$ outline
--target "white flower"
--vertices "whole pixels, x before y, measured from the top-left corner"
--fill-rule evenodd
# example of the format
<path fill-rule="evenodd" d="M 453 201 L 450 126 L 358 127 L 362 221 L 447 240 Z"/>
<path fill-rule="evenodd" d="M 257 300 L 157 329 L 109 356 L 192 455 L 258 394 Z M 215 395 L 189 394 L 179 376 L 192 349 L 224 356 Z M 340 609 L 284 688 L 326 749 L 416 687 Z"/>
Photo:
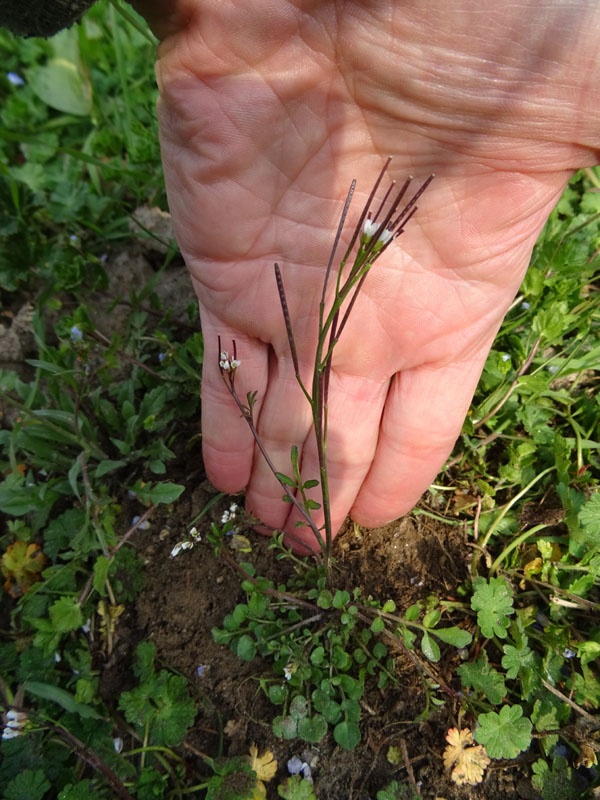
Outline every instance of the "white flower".
<path fill-rule="evenodd" d="M 114 737 L 113 740 L 114 749 L 117 754 L 121 753 L 123 749 L 123 739 L 120 737 Z"/>
<path fill-rule="evenodd" d="M 295 672 L 297 668 L 296 664 L 291 663 L 291 664 L 286 665 L 284 668 L 284 676 L 287 681 L 289 681 Z"/>
<path fill-rule="evenodd" d="M 171 551 L 170 556 L 171 558 L 175 558 L 181 551 L 193 548 L 193 542 L 189 541 L 183 541 L 176 544 Z"/>
<path fill-rule="evenodd" d="M 228 351 L 221 351 L 219 365 L 221 369 L 226 372 L 234 371 L 241 365 L 241 361 L 239 359 L 233 358 L 230 359 Z"/>
<path fill-rule="evenodd" d="M 89 634 L 91 629 L 91 618 L 88 618 L 85 623 L 81 627 L 81 629 L 84 633 Z"/>
<path fill-rule="evenodd" d="M 2 739 L 5 740 L 15 738 L 22 735 L 27 720 L 27 716 L 25 712 L 10 709 L 6 714 L 6 720 L 5 727 L 2 734 Z"/>
<path fill-rule="evenodd" d="M 201 534 L 197 531 L 196 527 L 193 527 L 189 530 L 188 535 L 194 542 L 198 542 L 201 541 Z"/>
<path fill-rule="evenodd" d="M 376 223 L 369 219 L 366 219 L 363 225 L 363 236 L 367 242 L 376 234 L 380 227 L 380 223 Z"/>
<path fill-rule="evenodd" d="M 378 236 L 378 241 L 382 243 L 384 245 L 388 243 L 386 242 L 389 242 L 393 236 L 393 232 L 388 229 L 386 229 Z"/>
<path fill-rule="evenodd" d="M 229 509 L 224 511 L 221 517 L 221 524 L 225 524 L 230 521 L 234 521 L 236 519 L 237 515 L 239 509 L 236 503 L 232 503 Z"/>

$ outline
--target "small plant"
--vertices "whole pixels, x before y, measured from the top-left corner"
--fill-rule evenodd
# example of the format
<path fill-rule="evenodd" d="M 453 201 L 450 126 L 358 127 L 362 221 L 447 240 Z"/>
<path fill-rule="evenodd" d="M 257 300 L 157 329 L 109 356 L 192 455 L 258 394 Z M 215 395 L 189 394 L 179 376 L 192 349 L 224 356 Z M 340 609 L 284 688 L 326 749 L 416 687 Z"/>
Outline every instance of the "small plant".
<path fill-rule="evenodd" d="M 434 176 L 429 177 L 406 203 L 402 203 L 412 181 L 408 178 L 398 191 L 392 182 L 381 201 L 374 199 L 391 162 L 388 158 L 377 178 L 355 227 L 336 275 L 332 275 L 333 263 L 357 181 L 352 182 L 342 213 L 324 276 L 319 312 L 318 337 L 314 359 L 311 388 L 306 387 L 301 377 L 296 345 L 281 270 L 278 263 L 273 266 L 296 379 L 311 409 L 319 463 L 319 480 L 313 478 L 303 482 L 300 476 L 297 446 L 291 449 L 292 476 L 277 472 L 256 430 L 253 413 L 257 392 L 248 392 L 245 402 L 239 397 L 235 387 L 235 375 L 241 364 L 234 340 L 231 354 L 222 348 L 220 336 L 218 342 L 218 362 L 222 378 L 248 425 L 263 457 L 284 491 L 283 500 L 294 505 L 302 517 L 300 524 L 309 526 L 328 571 L 334 534 L 332 530 L 327 466 L 328 398 L 333 352 L 342 334 L 365 279 L 377 260 L 402 233 L 417 210 L 417 202 L 429 185 Z M 322 505 L 307 497 L 306 491 L 320 485 Z M 324 524 L 318 528 L 310 513 L 323 507 Z M 336 284 L 330 308 L 326 308 L 328 288 L 334 279 Z M 293 534 L 287 534 L 293 540 Z"/>
<path fill-rule="evenodd" d="M 224 381 L 249 427 L 262 454 L 284 491 L 283 500 L 294 505 L 315 538 L 317 565 L 309 568 L 283 549 L 283 534 L 275 534 L 272 546 L 297 562 L 294 586 L 275 586 L 265 578 L 257 577 L 251 563 L 236 564 L 228 555 L 225 559 L 241 573 L 249 602 L 240 604 L 224 620 L 224 628 L 212 630 L 216 642 L 227 643 L 240 658 L 251 661 L 257 653 L 273 658 L 275 673 L 284 677 L 284 683 L 266 683 L 264 689 L 272 702 L 283 707 L 273 723 L 274 734 L 285 739 L 300 738 L 310 743 L 320 742 L 331 725 L 335 741 L 345 749 L 353 749 L 360 740 L 361 701 L 367 678 L 374 677 L 381 689 L 394 680 L 394 653 L 400 650 L 411 653 L 419 637 L 422 654 L 433 663 L 440 659 L 438 640 L 462 649 L 471 642 L 471 633 L 456 627 L 436 628 L 443 615 L 436 602 L 425 609 L 420 603 L 408 608 L 403 616 L 395 615 L 396 603 L 363 598 L 359 589 L 350 591 L 332 587 L 330 570 L 333 536 L 327 475 L 327 407 L 332 355 L 370 268 L 399 235 L 417 210 L 416 203 L 431 181 L 430 177 L 405 204 L 401 205 L 411 183 L 407 180 L 395 195 L 393 183 L 380 203 L 374 199 L 389 165 L 389 158 L 377 179 L 352 234 L 336 276 L 332 276 L 332 265 L 354 191 L 354 181 L 348 194 L 324 277 L 312 385 L 309 389 L 301 379 L 292 325 L 280 267 L 275 264 L 275 275 L 297 381 L 311 408 L 320 468 L 319 479 L 301 480 L 297 446 L 291 449 L 291 476 L 276 471 L 256 429 L 253 413 L 256 392 L 249 392 L 244 403 L 236 392 L 235 377 L 242 364 L 234 341 L 231 353 L 223 349 L 219 338 L 219 368 Z M 213 524 L 211 541 L 217 553 L 224 556 L 223 531 Z M 307 496 L 307 490 L 321 486 L 321 505 Z M 330 309 L 326 309 L 327 288 L 335 280 L 335 290 Z M 323 508 L 324 524 L 318 528 L 311 513 Z"/>

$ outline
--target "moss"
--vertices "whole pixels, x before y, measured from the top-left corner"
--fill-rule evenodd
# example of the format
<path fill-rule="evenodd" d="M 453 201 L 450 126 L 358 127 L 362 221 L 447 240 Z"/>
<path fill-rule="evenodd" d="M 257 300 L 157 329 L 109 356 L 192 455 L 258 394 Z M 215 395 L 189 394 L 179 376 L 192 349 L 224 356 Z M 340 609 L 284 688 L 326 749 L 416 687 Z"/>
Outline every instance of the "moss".
<path fill-rule="evenodd" d="M 85 11 L 93 4 L 95 0 L 0 0 L 0 26 L 5 27 L 17 35 L 48 37 L 80 20 Z"/>

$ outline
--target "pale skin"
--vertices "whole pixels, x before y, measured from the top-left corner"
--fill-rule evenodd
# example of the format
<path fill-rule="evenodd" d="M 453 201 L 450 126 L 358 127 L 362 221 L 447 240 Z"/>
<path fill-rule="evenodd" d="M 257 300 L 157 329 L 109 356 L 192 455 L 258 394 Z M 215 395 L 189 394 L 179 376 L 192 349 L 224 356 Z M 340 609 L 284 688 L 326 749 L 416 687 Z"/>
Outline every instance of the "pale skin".
<path fill-rule="evenodd" d="M 293 530 L 297 514 L 281 501 L 282 491 L 264 463 L 219 374 L 217 335 L 229 351 L 234 338 L 241 365 L 235 378 L 239 393 L 258 391 L 255 413 L 259 433 L 279 470 L 290 473 L 290 446 L 299 446 L 304 479 L 319 477 L 309 408 L 295 381 L 273 273 L 273 261 L 282 268 L 303 375 L 308 381 L 314 351 L 319 297 L 328 253 L 348 186 L 357 178 L 354 220 L 387 155 L 393 156 L 390 173 L 399 182 L 411 173 L 416 185 L 432 172 L 437 176 L 404 235 L 376 263 L 334 355 L 330 396 L 328 453 L 333 526 L 336 532 L 348 514 L 361 525 L 377 526 L 408 512 L 441 469 L 457 438 L 493 338 L 522 281 L 535 240 L 573 171 L 597 163 L 600 146 L 600 8 L 596 0 L 500 3 L 495 0 L 379 0 L 182 0 L 138 2 L 161 40 L 157 67 L 161 140 L 170 203 L 177 234 L 198 297 L 205 342 L 202 395 L 204 460 L 211 483 L 227 493 L 246 489 L 247 508 L 271 527 Z M 295 532 L 314 543 L 306 527 Z"/>

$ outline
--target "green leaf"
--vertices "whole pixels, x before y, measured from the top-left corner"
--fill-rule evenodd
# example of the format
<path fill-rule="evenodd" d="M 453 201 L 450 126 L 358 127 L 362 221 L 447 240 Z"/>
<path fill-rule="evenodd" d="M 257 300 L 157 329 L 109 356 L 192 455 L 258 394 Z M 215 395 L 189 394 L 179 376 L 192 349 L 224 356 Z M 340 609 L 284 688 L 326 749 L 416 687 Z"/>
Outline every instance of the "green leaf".
<path fill-rule="evenodd" d="M 334 608 L 340 609 L 344 608 L 346 604 L 350 602 L 350 595 L 347 591 L 343 590 L 336 590 L 334 594 L 332 604 Z"/>
<path fill-rule="evenodd" d="M 508 706 L 504 705 L 499 714 L 495 712 L 480 714 L 478 718 L 479 725 L 474 732 L 474 737 L 477 742 L 485 746 L 487 754 L 493 759 L 514 759 L 518 753 L 527 749 L 531 742 L 532 725 L 529 719 L 523 718 L 523 708 L 519 705 Z"/>
<path fill-rule="evenodd" d="M 572 769 L 565 758 L 559 756 L 553 759 L 551 769 L 544 759 L 538 759 L 532 766 L 533 777 L 531 781 L 534 787 L 540 791 L 544 800 L 578 800 L 582 797 L 581 787 L 574 777 Z"/>
<path fill-rule="evenodd" d="M 276 476 L 279 481 L 285 485 L 291 487 L 296 488 L 297 484 L 294 480 L 283 473 L 277 472 Z"/>
<path fill-rule="evenodd" d="M 504 645 L 503 650 L 505 654 L 502 658 L 501 664 L 506 671 L 506 677 L 510 679 L 515 679 L 522 668 L 534 667 L 535 663 L 535 657 L 533 652 L 529 647 L 525 646 L 518 648 L 511 645 Z"/>
<path fill-rule="evenodd" d="M 474 582 L 474 593 L 471 600 L 471 607 L 478 612 L 477 617 L 479 625 L 484 636 L 491 639 L 495 634 L 500 638 L 507 638 L 507 629 L 510 623 L 509 616 L 514 613 L 513 604 L 513 597 L 510 589 L 504 578 L 491 578 L 489 582 L 480 576 Z"/>
<path fill-rule="evenodd" d="M 435 636 L 442 641 L 455 647 L 460 649 L 466 647 L 472 643 L 472 636 L 469 632 L 457 627 L 451 627 L 449 628 L 436 629 Z"/>
<path fill-rule="evenodd" d="M 156 651 L 156 645 L 151 641 L 140 642 L 136 649 L 133 670 L 136 676 L 141 684 L 145 683 L 150 680 L 154 673 L 154 662 Z"/>
<path fill-rule="evenodd" d="M 396 609 L 396 604 L 393 600 L 389 599 L 383 604 L 382 611 L 384 613 L 393 613 Z"/>
<path fill-rule="evenodd" d="M 237 641 L 235 647 L 235 651 L 238 657 L 246 661 L 252 661 L 256 654 L 256 645 L 253 639 L 248 635 L 244 633 Z"/>
<path fill-rule="evenodd" d="M 309 706 L 307 701 L 305 697 L 301 695 L 297 695 L 291 702 L 289 712 L 291 717 L 297 719 L 302 718 L 307 716 Z"/>
<path fill-rule="evenodd" d="M 178 499 L 185 489 L 186 486 L 172 483 L 159 483 L 150 490 L 149 495 L 151 502 L 155 505 L 163 503 L 164 504 L 169 504 Z"/>
<path fill-rule="evenodd" d="M 42 800 L 46 792 L 51 788 L 51 784 L 47 779 L 43 771 L 39 769 L 36 770 L 26 769 L 9 782 L 5 787 L 3 791 L 3 800 Z"/>
<path fill-rule="evenodd" d="M 349 750 L 354 749 L 360 741 L 361 737 L 360 730 L 356 723 L 345 720 L 335 726 L 333 733 L 335 741 L 343 748 Z"/>
<path fill-rule="evenodd" d="M 423 625 L 427 628 L 435 628 L 441 617 L 441 613 L 438 609 L 434 609 L 434 610 L 426 614 L 423 619 Z"/>
<path fill-rule="evenodd" d="M 54 109 L 79 116 L 90 115 L 92 100 L 92 92 L 90 84 L 82 70 L 74 63 L 63 58 L 55 58 L 48 61 L 45 65 L 35 67 L 27 71 L 28 80 L 34 93 L 45 103 Z"/>
<path fill-rule="evenodd" d="M 77 458 L 73 463 L 67 474 L 69 484 L 73 491 L 73 493 L 77 499 L 81 501 L 77 480 L 82 470 L 82 464 L 80 458 Z"/>
<path fill-rule="evenodd" d="M 50 606 L 49 612 L 52 625 L 55 631 L 63 633 L 80 628 L 83 622 L 81 608 L 75 597 L 61 597 Z"/>
<path fill-rule="evenodd" d="M 273 704 L 280 705 L 284 702 L 287 695 L 287 690 L 285 686 L 278 684 L 272 684 L 269 686 L 268 693 L 269 699 Z"/>
<path fill-rule="evenodd" d="M 125 465 L 127 462 L 123 460 L 114 460 L 106 459 L 98 463 L 95 472 L 95 478 L 99 478 Z"/>
<path fill-rule="evenodd" d="M 94 572 L 93 579 L 93 589 L 103 596 L 106 594 L 106 580 L 109 568 L 111 564 L 111 560 L 101 555 L 96 560 L 93 571 Z"/>
<path fill-rule="evenodd" d="M 310 479 L 305 482 L 304 482 L 303 486 L 304 490 L 314 488 L 319 485 L 319 481 L 314 479 Z"/>
<path fill-rule="evenodd" d="M 273 734 L 277 737 L 288 740 L 296 738 L 298 735 L 298 719 L 288 716 L 279 716 L 274 719 L 272 725 Z"/>
<path fill-rule="evenodd" d="M 121 695 L 119 706 L 124 712 L 127 719 L 142 734 L 148 731 L 150 744 L 171 747 L 176 746 L 184 739 L 196 716 L 195 704 L 189 695 L 186 678 L 176 675 L 171 675 L 164 669 L 158 674 L 151 677 L 138 687 Z"/>
<path fill-rule="evenodd" d="M 500 704 L 507 692 L 505 683 L 501 674 L 490 665 L 485 654 L 482 653 L 474 663 L 467 663 L 463 664 L 456 669 L 464 686 L 472 688 L 484 694 L 492 704 Z"/>
<path fill-rule="evenodd" d="M 278 794 L 285 800 L 317 800 L 313 790 L 313 784 L 298 774 L 290 777 L 283 783 L 277 787 Z"/>
<path fill-rule="evenodd" d="M 303 717 L 298 722 L 298 736 L 308 742 L 314 744 L 318 743 L 327 733 L 327 722 L 321 714 L 316 713 L 311 717 Z"/>
<path fill-rule="evenodd" d="M 56 686 L 45 683 L 33 681 L 25 681 L 24 687 L 27 692 L 39 698 L 45 699 L 57 704 L 70 713 L 75 713 L 84 718 L 102 719 L 101 715 L 88 705 L 77 702 L 72 694 Z"/>
<path fill-rule="evenodd" d="M 381 633 L 385 629 L 385 625 L 384 620 L 380 617 L 376 617 L 373 621 L 371 625 L 371 631 L 376 634 Z"/>
<path fill-rule="evenodd" d="M 396 781 L 393 781 L 384 788 L 378 791 L 376 796 L 377 800 L 419 800 L 419 797 L 410 783 L 405 783 L 400 784 Z"/>
<path fill-rule="evenodd" d="M 440 650 L 437 644 L 427 632 L 424 632 L 421 642 L 421 648 L 424 654 L 430 661 L 435 662 L 439 661 L 440 657 Z"/>
<path fill-rule="evenodd" d="M 586 543 L 590 546 L 596 546 L 600 545 L 600 492 L 595 492 L 585 503 L 579 512 L 578 519 L 585 536 Z"/>

